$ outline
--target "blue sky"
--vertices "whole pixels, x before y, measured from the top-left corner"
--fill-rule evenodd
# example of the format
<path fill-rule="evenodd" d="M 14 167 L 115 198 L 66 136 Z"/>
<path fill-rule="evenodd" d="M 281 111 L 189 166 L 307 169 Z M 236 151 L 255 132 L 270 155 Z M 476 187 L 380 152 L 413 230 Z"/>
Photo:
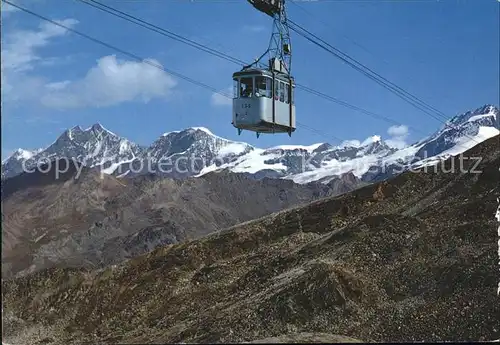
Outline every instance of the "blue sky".
<path fill-rule="evenodd" d="M 50 145 L 64 129 L 79 125 L 85 128 L 97 122 L 116 133 L 143 145 L 148 145 L 163 133 L 193 126 L 205 126 L 219 136 L 263 147 L 285 144 L 341 143 L 336 139 L 362 141 L 373 134 L 410 143 L 437 129 L 442 123 L 421 112 L 319 48 L 292 32 L 293 58 L 292 67 L 296 82 L 392 119 L 409 129 L 389 130 L 391 124 L 365 115 L 299 90 L 296 94 L 297 121 L 320 131 L 322 135 L 299 127 L 290 139 L 287 135 L 263 135 L 257 140 L 254 133 L 244 132 L 240 137 L 231 123 L 231 109 L 229 105 L 214 104 L 211 92 L 53 26 L 20 11 L 2 11 L 2 157 L 17 148 L 33 149 Z M 499 103 L 499 2 L 495 0 L 477 0 L 405 1 L 317 0 L 288 4 L 288 16 L 293 20 L 443 112 L 450 116 L 484 105 Z M 272 24 L 269 18 L 255 10 L 246 1 L 186 0 L 103 0 L 103 2 L 169 30 L 248 62 L 267 49 Z M 21 5 L 51 19 L 60 20 L 78 30 L 142 57 L 156 60 L 163 66 L 221 90 L 231 86 L 231 76 L 238 66 L 72 0 L 16 0 Z"/>

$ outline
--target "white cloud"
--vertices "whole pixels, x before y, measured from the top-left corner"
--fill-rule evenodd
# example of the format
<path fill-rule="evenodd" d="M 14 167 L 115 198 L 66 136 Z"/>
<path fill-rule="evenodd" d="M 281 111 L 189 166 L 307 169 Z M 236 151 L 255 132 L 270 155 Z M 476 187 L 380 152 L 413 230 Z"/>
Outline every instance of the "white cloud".
<path fill-rule="evenodd" d="M 387 145 L 394 148 L 401 149 L 407 146 L 409 144 L 405 141 L 408 138 L 409 134 L 408 126 L 404 125 L 398 126 L 391 126 L 387 131 L 390 137 L 388 140 L 384 140 Z M 341 143 L 339 147 L 360 147 L 365 146 L 382 139 L 379 135 L 374 135 L 367 138 L 362 142 L 358 140 L 346 140 Z"/>
<path fill-rule="evenodd" d="M 408 126 L 404 125 L 401 125 L 397 126 L 391 126 L 387 131 L 387 132 L 391 138 L 387 140 L 386 141 L 387 144 L 392 147 L 400 149 L 405 147 L 409 144 L 406 141 L 406 140 L 409 134 L 409 131 Z"/>
<path fill-rule="evenodd" d="M 97 61 L 97 66 L 90 69 L 83 79 L 75 81 L 62 81 L 45 85 L 45 92 L 41 99 L 42 104 L 48 107 L 62 109 L 88 107 L 105 107 L 129 101 L 141 100 L 147 102 L 154 98 L 164 98 L 170 95 L 171 89 L 177 85 L 176 81 L 164 71 L 150 64 L 161 66 L 159 62 L 151 59 L 146 62 L 120 61 L 113 55 L 103 57 Z"/>
<path fill-rule="evenodd" d="M 397 138 L 399 137 L 393 137 L 395 138 L 388 139 L 385 141 L 388 146 L 393 148 L 400 149 L 405 148 L 408 144 L 405 139 Z"/>
<path fill-rule="evenodd" d="M 40 90 L 42 90 L 45 82 L 44 78 L 27 73 L 36 69 L 37 64 L 43 64 L 44 59 L 36 54 L 36 50 L 44 47 L 50 44 L 53 39 L 65 35 L 68 31 L 65 29 L 50 23 L 42 23 L 37 31 L 31 30 L 18 30 L 4 34 L 1 53 L 1 86 L 2 100 L 5 102 L 16 102 L 30 100 L 35 100 L 40 97 Z M 75 19 L 63 19 L 65 20 L 56 21 L 68 27 L 72 27 L 78 23 Z"/>
<path fill-rule="evenodd" d="M 381 141 L 381 137 L 378 135 L 373 135 L 364 140 L 361 144 L 361 146 L 365 146 L 373 143 Z"/>
<path fill-rule="evenodd" d="M 1 84 L 2 101 L 9 104 L 14 105 L 22 104 L 21 102 L 31 101 L 39 99 L 40 95 L 40 90 L 42 90 L 46 81 L 44 78 L 36 76 L 32 76 L 21 73 L 10 73 L 2 71 Z"/>
<path fill-rule="evenodd" d="M 396 126 L 391 126 L 387 131 L 387 132 L 390 136 L 394 136 L 398 137 L 407 135 L 409 131 L 407 126 L 405 125 L 398 125 L 400 126 L 394 125 Z"/>
<path fill-rule="evenodd" d="M 39 31 L 23 30 L 15 31 L 7 35 L 3 43 L 1 61 L 2 59 L 2 70 L 16 72 L 23 72 L 34 69 L 35 63 L 43 60 L 36 54 L 36 50 L 49 44 L 51 39 L 65 35 L 68 31 L 64 28 L 55 25 L 50 23 L 42 23 L 39 27 Z M 73 19 L 57 20 L 56 22 L 71 28 L 79 22 Z"/>
<path fill-rule="evenodd" d="M 1 92 L 3 101 L 16 105 L 23 104 L 27 101 L 37 103 L 50 108 L 63 109 L 83 107 L 105 107 L 129 101 L 140 101 L 147 102 L 154 98 L 165 98 L 170 95 L 170 90 L 178 84 L 173 78 L 161 69 L 161 65 L 158 61 L 149 59 L 142 62 L 124 61 L 119 60 L 113 55 L 103 57 L 97 61 L 97 65 L 90 69 L 81 80 L 52 81 L 37 74 L 36 69 L 40 66 L 60 66 L 60 57 L 42 57 L 38 54 L 38 50 L 51 44 L 53 40 L 66 34 L 69 30 L 50 23 L 42 23 L 37 30 L 17 30 L 7 34 L 2 45 L 2 88 Z M 72 19 L 65 19 L 57 22 L 71 28 L 79 22 Z"/>
<path fill-rule="evenodd" d="M 218 93 L 213 93 L 211 97 L 211 101 L 212 105 L 219 106 L 231 106 L 233 102 L 232 103 L 232 98 L 229 98 L 222 95 Z M 219 91 L 228 95 L 232 95 L 233 90 L 233 86 L 229 86 L 229 87 L 221 91 Z"/>

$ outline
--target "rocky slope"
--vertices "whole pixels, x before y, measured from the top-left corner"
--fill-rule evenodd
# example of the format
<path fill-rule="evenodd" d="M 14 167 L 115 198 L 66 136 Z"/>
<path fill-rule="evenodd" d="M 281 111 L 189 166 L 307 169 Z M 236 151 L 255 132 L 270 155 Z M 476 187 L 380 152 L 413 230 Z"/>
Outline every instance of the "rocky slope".
<path fill-rule="evenodd" d="M 307 183 L 313 181 L 327 182 L 348 172 L 365 181 L 379 181 L 395 175 L 409 168 L 431 164 L 458 154 L 499 133 L 499 109 L 489 104 L 454 117 L 432 135 L 402 149 L 393 148 L 379 136 L 374 136 L 361 143 L 355 140 L 336 146 L 324 142 L 308 146 L 292 145 L 285 145 L 264 149 L 254 147 L 245 143 L 232 141 L 219 137 L 204 127 L 189 128 L 181 131 L 165 133 L 148 147 L 141 147 L 109 131 L 97 124 L 85 130 L 75 127 L 66 131 L 51 145 L 46 149 L 33 152 L 18 150 L 12 156 L 2 163 L 2 178 L 12 177 L 24 171 L 23 164 L 28 169 L 45 159 L 68 158 L 76 159 L 88 167 L 100 167 L 103 172 L 117 176 L 134 176 L 151 173 L 166 177 L 181 178 L 192 176 L 200 176 L 208 172 L 224 170 L 250 175 L 256 178 L 268 177 L 290 179 L 298 183 Z"/>
<path fill-rule="evenodd" d="M 111 264 L 145 253 L 160 245 L 175 243 L 201 236 L 220 229 L 328 195 L 337 195 L 357 188 L 361 182 L 350 173 L 327 184 L 314 184 L 299 185 L 287 180 L 267 179 L 257 180 L 244 175 L 225 172 L 214 172 L 199 178 L 176 180 L 149 175 L 126 179 L 119 179 L 82 166 L 76 160 L 69 163 L 65 160 L 56 160 L 40 170 L 49 172 L 25 173 L 6 180 L 2 184 L 2 278 L 15 274 L 24 274 L 55 265 L 94 267 Z M 67 171 L 57 175 L 57 171 Z"/>
<path fill-rule="evenodd" d="M 84 343 L 247 342 L 269 339 L 338 339 L 343 336 L 364 341 L 393 342 L 494 340 L 500 337 L 498 283 L 496 200 L 500 193 L 498 182 L 500 158 L 499 136 L 495 136 L 470 150 L 465 155 L 482 158 L 478 167 L 473 159 L 462 163 L 469 171 L 448 172 L 457 159 L 450 159 L 436 172 L 406 172 L 388 181 L 371 185 L 338 197 L 324 199 L 249 222 L 194 240 L 159 248 L 148 254 L 103 270 L 54 268 L 2 283 L 3 295 L 4 340 L 9 343 L 79 344 Z"/>

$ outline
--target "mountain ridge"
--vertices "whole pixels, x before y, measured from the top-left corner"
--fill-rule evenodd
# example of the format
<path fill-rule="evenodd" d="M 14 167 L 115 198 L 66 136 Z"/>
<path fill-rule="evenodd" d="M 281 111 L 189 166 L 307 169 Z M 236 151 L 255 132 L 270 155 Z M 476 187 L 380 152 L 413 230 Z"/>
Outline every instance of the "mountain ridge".
<path fill-rule="evenodd" d="M 103 173 L 120 177 L 131 177 L 152 172 L 164 177 L 181 178 L 200 176 L 211 171 L 224 169 L 234 172 L 253 174 L 257 178 L 265 177 L 291 179 L 298 183 L 306 183 L 316 181 L 327 181 L 350 171 L 363 181 L 371 182 L 381 180 L 394 175 L 395 171 L 433 164 L 465 151 L 475 145 L 499 133 L 499 109 L 492 105 L 484 105 L 474 110 L 459 114 L 453 117 L 431 135 L 403 148 L 390 147 L 380 136 L 374 136 L 359 145 L 351 141 L 337 146 L 326 143 L 318 143 L 310 145 L 280 145 L 264 149 L 255 147 L 244 142 L 229 140 L 216 135 L 206 127 L 190 127 L 183 130 L 166 132 L 148 146 L 140 146 L 123 137 L 119 136 L 97 123 L 84 130 L 79 125 L 67 130 L 45 149 L 30 151 L 20 149 L 2 163 L 2 179 L 14 176 L 23 171 L 23 164 L 28 168 L 36 167 L 37 161 L 63 157 L 80 160 L 85 165 L 91 167 L 100 167 Z"/>

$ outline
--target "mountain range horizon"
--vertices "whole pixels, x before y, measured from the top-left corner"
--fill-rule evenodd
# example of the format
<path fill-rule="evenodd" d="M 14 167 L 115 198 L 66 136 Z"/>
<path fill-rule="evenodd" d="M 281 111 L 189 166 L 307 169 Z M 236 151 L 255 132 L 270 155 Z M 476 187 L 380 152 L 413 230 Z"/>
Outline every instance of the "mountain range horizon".
<path fill-rule="evenodd" d="M 49 146 L 35 150 L 18 149 L 2 163 L 2 179 L 15 176 L 56 159 L 67 158 L 76 160 L 88 167 L 99 167 L 103 173 L 121 177 L 130 177 L 151 173 L 176 178 L 202 175 L 212 171 L 228 170 L 234 172 L 249 174 L 256 178 L 268 177 L 291 179 L 299 184 L 315 181 L 327 182 L 348 172 L 365 181 L 381 180 L 412 167 L 426 166 L 460 153 L 499 133 L 499 107 L 487 104 L 472 110 L 454 116 L 434 133 L 411 144 L 396 145 L 378 135 L 373 135 L 362 142 L 358 140 L 347 140 L 335 146 L 327 142 L 320 142 L 309 145 L 279 145 L 263 149 L 241 141 L 228 140 L 215 134 L 206 127 L 193 127 L 164 133 L 148 146 L 139 145 L 96 123 L 84 130 L 79 124 L 66 130 Z M 162 171 L 161 166 L 166 164 L 175 170 Z"/>

